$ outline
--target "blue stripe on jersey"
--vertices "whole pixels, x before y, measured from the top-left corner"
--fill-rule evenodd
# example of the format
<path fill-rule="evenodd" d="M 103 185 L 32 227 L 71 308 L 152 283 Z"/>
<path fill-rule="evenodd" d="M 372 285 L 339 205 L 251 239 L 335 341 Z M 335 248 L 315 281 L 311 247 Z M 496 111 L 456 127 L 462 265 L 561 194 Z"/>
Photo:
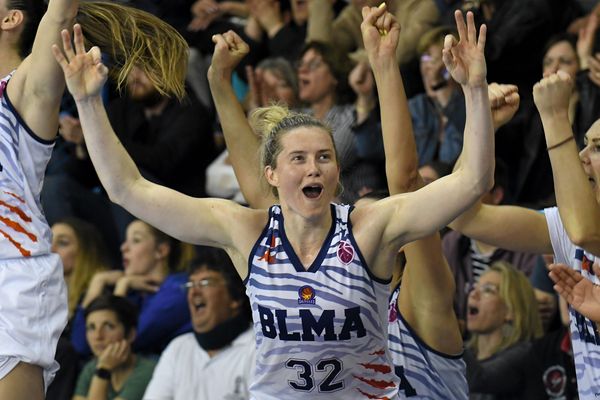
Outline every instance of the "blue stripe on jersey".
<path fill-rule="evenodd" d="M 391 294 L 389 304 L 388 343 L 391 356 L 397 373 L 401 379 L 399 394 L 399 398 L 440 400 L 453 399 L 468 399 L 468 388 L 466 378 L 466 367 L 461 355 L 447 355 L 433 349 L 423 342 L 404 319 L 398 308 L 398 301 L 400 285 Z"/>
<path fill-rule="evenodd" d="M 269 400 L 297 399 L 306 395 L 311 398 L 342 399 L 394 398 L 397 392 L 398 377 L 394 374 L 387 349 L 386 320 L 386 309 L 389 285 L 373 280 L 353 240 L 349 222 L 350 207 L 332 205 L 332 226 L 321 250 L 309 269 L 305 270 L 285 236 L 283 215 L 279 206 L 270 207 L 267 226 L 253 248 L 250 258 L 249 275 L 246 281 L 248 295 L 251 301 L 257 345 L 257 364 L 254 381 L 250 388 L 252 399 Z"/>

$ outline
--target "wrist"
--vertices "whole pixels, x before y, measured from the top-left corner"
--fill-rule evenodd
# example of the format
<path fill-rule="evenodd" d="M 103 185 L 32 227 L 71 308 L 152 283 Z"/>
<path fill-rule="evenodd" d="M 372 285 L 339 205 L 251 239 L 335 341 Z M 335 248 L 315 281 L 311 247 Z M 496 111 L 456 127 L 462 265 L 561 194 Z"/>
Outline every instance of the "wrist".
<path fill-rule="evenodd" d="M 560 147 L 574 139 L 574 136 L 571 135 L 571 136 L 565 138 L 557 142 L 550 144 L 549 142 L 547 149 L 548 152 L 559 147 Z"/>
<path fill-rule="evenodd" d="M 111 370 L 107 367 L 98 365 L 96 369 L 94 375 L 99 378 L 103 380 L 110 380 L 111 376 Z"/>

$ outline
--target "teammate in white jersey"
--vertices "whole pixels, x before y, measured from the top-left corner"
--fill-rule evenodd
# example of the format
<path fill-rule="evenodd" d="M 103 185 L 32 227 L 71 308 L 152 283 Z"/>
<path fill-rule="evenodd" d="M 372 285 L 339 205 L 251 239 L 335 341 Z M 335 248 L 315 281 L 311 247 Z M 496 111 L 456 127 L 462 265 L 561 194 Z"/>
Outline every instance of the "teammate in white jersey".
<path fill-rule="evenodd" d="M 536 211 L 518 207 L 484 205 L 479 203 L 452 223 L 451 227 L 472 238 L 500 247 L 516 251 L 536 252 L 543 254 L 554 252 L 555 262 L 569 265 L 592 283 L 599 284 L 600 280 L 593 272 L 594 266 L 598 267 L 600 250 L 600 159 L 600 121 L 596 121 L 586 133 L 586 146 L 578 155 L 569 118 L 569 101 L 573 88 L 573 83 L 567 72 L 560 71 L 547 76 L 534 86 L 534 99 L 543 123 L 547 146 L 552 166 L 558 207 L 546 209 L 543 214 Z M 591 398 L 600 396 L 600 369 L 596 368 L 600 363 L 600 336 L 595 322 L 578 312 L 574 307 L 570 307 L 572 345 L 577 375 L 577 384 L 580 398 Z"/>
<path fill-rule="evenodd" d="M 64 76 L 48 48 L 59 39 L 61 29 L 72 25 L 76 16 L 86 21 L 93 38 L 105 44 L 114 31 L 110 25 L 122 25 L 120 31 L 125 37 L 114 38 L 118 43 L 113 48 L 126 69 L 148 54 L 127 60 L 131 43 L 125 39 L 135 37 L 137 41 L 148 32 L 133 32 L 122 17 L 126 9 L 121 6 L 98 6 L 90 2 L 80 8 L 77 0 L 50 0 L 45 14 L 36 28 L 36 10 L 43 10 L 43 1 L 0 0 L 0 69 L 3 73 L 0 81 L 0 298 L 0 398 L 21 399 L 42 399 L 45 391 L 58 367 L 54 359 L 58 339 L 67 321 L 67 303 L 62 267 L 59 256 L 51 252 L 51 233 L 41 209 L 39 197 L 46 165 L 51 153 L 58 126 L 58 111 L 64 88 Z M 165 74 L 158 67 L 162 54 L 143 59 L 159 80 L 165 77 L 181 78 L 178 85 L 164 86 L 167 91 L 182 92 L 184 68 L 183 62 L 171 61 L 170 66 L 181 64 L 179 75 L 173 67 Z M 37 29 L 31 53 L 21 62 L 29 37 Z M 157 31 L 164 30 L 167 25 L 154 17 L 151 24 Z M 169 50 L 175 52 L 178 48 L 185 50 L 185 43 L 181 38 L 181 45 Z"/>
<path fill-rule="evenodd" d="M 492 185 L 494 144 L 492 124 L 487 95 L 486 72 L 483 56 L 485 28 L 481 29 L 479 42 L 472 24 L 458 42 L 447 40 L 445 48 L 452 72 L 471 88 L 473 103 L 467 121 L 463 168 L 413 193 L 391 197 L 352 211 L 331 205 L 339 184 L 339 167 L 331 133 L 321 122 L 306 116 L 292 114 L 272 120 L 261 119 L 268 133 L 264 138 L 262 164 L 265 179 L 275 192 L 281 205 L 268 210 L 251 210 L 227 200 L 191 198 L 145 180 L 118 140 L 108 121 L 100 96 L 100 89 L 107 76 L 106 68 L 95 55 L 97 50 L 85 51 L 81 30 L 75 30 L 75 51 L 71 47 L 69 34 L 63 31 L 63 53 L 54 45 L 53 53 L 63 69 L 69 90 L 75 99 L 89 153 L 101 180 L 111 199 L 154 226 L 183 241 L 220 247 L 227 251 L 240 275 L 245 278 L 250 274 L 249 261 L 252 255 L 253 269 L 260 259 L 264 268 L 271 260 L 285 262 L 288 271 L 290 263 L 276 258 L 280 251 L 277 239 L 273 243 L 273 249 L 256 258 L 255 246 L 262 246 L 263 233 L 278 222 L 285 254 L 294 258 L 290 279 L 296 282 L 306 274 L 321 268 L 320 260 L 339 257 L 339 262 L 363 268 L 372 282 L 389 282 L 393 262 L 399 249 L 403 244 L 434 232 L 465 209 Z M 374 343 L 377 339 L 367 326 L 376 326 L 380 315 L 381 287 L 374 284 L 369 292 L 357 288 L 343 314 L 319 306 L 322 301 L 343 306 L 342 300 L 328 289 L 300 288 L 295 285 L 278 289 L 287 293 L 256 293 L 253 309 L 260 313 L 258 301 L 276 302 L 279 295 L 282 301 L 277 309 L 270 308 L 262 313 L 264 319 L 254 323 L 263 327 L 263 336 L 273 341 L 272 349 L 289 349 L 290 359 L 271 371 L 279 377 L 279 386 L 257 387 L 250 395 L 259 398 L 303 398 L 309 389 L 311 398 L 356 398 L 361 388 L 359 381 L 372 386 L 378 396 L 392 398 L 397 389 L 385 382 L 355 374 L 359 367 L 374 372 L 389 371 L 385 349 L 374 349 L 372 357 L 382 354 L 382 363 L 345 366 L 341 360 L 327 357 L 328 340 L 336 351 L 344 345 L 348 348 Z M 249 50 L 235 32 L 214 36 L 216 48 L 209 76 L 213 96 L 225 130 L 240 129 L 247 133 L 251 130 L 229 83 L 233 65 Z M 393 42 L 400 30 L 388 13 L 373 19 L 376 28 L 388 32 L 383 40 Z M 296 353 L 290 342 L 320 342 L 320 346 L 311 346 L 318 354 Z M 350 242 L 344 240 L 331 252 L 333 240 L 347 237 Z M 286 309 L 292 294 L 298 308 Z M 336 267 L 335 273 L 353 278 L 348 272 Z M 305 358 L 316 359 L 315 354 L 323 357 L 314 365 Z M 360 306 L 369 300 L 373 311 Z M 264 112 L 264 116 L 273 116 L 272 109 Z M 418 212 L 424 207 L 431 211 L 425 214 Z M 270 356 L 259 352 L 257 358 Z"/>
<path fill-rule="evenodd" d="M 397 261 L 392 288 L 394 288 L 389 304 L 388 344 L 396 372 L 400 377 L 399 397 L 419 399 L 468 399 L 468 389 L 462 357 L 463 344 L 457 320 L 452 305 L 454 293 L 454 279 L 443 255 L 438 233 L 406 245 L 403 249 L 406 262 Z M 389 129 L 384 129 L 383 137 L 386 156 L 386 173 L 390 195 L 416 190 L 423 185 L 417 172 L 418 160 L 410 115 L 398 66 L 394 62 L 393 52 L 383 52 L 378 46 L 377 35 L 369 36 L 368 19 L 362 24 L 363 40 L 379 88 L 378 92 L 383 124 L 388 124 Z M 493 84 L 489 88 L 489 97 L 495 129 L 509 120 L 518 108 L 519 97 L 514 86 Z M 456 19 L 459 34 L 464 33 L 464 23 L 458 12 Z M 357 206 L 364 202 L 375 198 L 368 195 L 357 202 Z M 466 23 L 473 24 L 469 16 Z M 463 86 L 463 90 L 468 91 L 468 87 Z"/>

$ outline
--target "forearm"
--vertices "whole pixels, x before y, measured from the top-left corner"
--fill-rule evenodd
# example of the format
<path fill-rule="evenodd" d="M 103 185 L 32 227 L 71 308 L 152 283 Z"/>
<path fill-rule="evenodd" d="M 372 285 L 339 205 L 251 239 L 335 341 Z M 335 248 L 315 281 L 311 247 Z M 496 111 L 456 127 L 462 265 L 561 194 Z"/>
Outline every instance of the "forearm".
<path fill-rule="evenodd" d="M 398 64 L 393 60 L 389 59 L 384 63 L 379 63 L 375 60 L 370 60 L 377 85 L 381 112 L 381 119 L 384 142 L 384 148 L 386 156 L 386 172 L 390 194 L 402 193 L 418 189 L 418 160 L 412 125 L 411 117 Z"/>
<path fill-rule="evenodd" d="M 595 254 L 600 254 L 600 208 L 596 200 L 595 194 L 583 169 L 575 140 L 570 140 L 548 151 L 552 167 L 557 203 L 560 215 L 569 237 L 574 243 Z M 574 135 L 566 113 L 557 115 L 541 116 L 548 147 L 554 146 Z"/>
<path fill-rule="evenodd" d="M 87 397 L 87 400 L 107 400 L 108 398 L 110 379 L 104 379 L 94 376 L 91 381 L 91 382 Z"/>
<path fill-rule="evenodd" d="M 467 177 L 466 182 L 473 190 L 481 195 L 493 187 L 494 161 L 495 157 L 494 144 L 494 136 L 492 120 L 488 96 L 487 83 L 484 82 L 481 86 L 472 87 L 462 86 L 465 95 L 466 115 L 463 148 L 461 155 L 461 163 L 455 173 L 462 173 Z"/>
<path fill-rule="evenodd" d="M 100 96 L 94 96 L 76 103 L 81 124 L 84 134 L 88 151 L 102 184 L 112 201 L 122 205 L 126 200 L 128 193 L 136 182 L 142 178 L 139 171 L 112 129 Z"/>
<path fill-rule="evenodd" d="M 259 157 L 260 141 L 248 123 L 244 110 L 236 97 L 230 82 L 231 75 L 227 73 L 221 75 L 210 69 L 208 76 L 209 83 L 215 105 L 219 116 L 231 162 L 243 194 L 251 207 L 256 208 L 264 208 L 269 206 L 270 198 L 264 193 L 260 184 Z"/>

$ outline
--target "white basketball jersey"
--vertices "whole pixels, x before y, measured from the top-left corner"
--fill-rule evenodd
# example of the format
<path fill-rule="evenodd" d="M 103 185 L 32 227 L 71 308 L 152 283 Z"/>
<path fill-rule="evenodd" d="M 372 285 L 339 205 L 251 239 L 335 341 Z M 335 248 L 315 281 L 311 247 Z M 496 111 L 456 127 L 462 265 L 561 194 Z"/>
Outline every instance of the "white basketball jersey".
<path fill-rule="evenodd" d="M 0 80 L 0 259 L 8 259 L 34 256 L 50 253 L 51 241 L 51 232 L 42 211 L 40 203 L 40 194 L 43 183 L 44 173 L 54 145 L 54 141 L 46 141 L 38 137 L 29 129 L 13 107 L 6 93 L 6 87 L 11 75 Z"/>
<path fill-rule="evenodd" d="M 589 399 L 600 398 L 600 335 L 597 324 L 581 314 L 569 306 L 571 340 L 577 380 L 577 385 L 580 399 Z M 600 279 L 594 274 L 594 268 L 599 269 L 600 258 L 579 248 L 571 242 L 560 218 L 558 208 L 554 207 L 544 210 L 555 258 L 554 262 L 566 264 L 581 273 L 583 277 L 591 281 L 596 285 L 600 284 Z"/>
<path fill-rule="evenodd" d="M 451 399 L 455 400 L 468 399 L 468 386 L 466 378 L 466 366 L 461 355 L 447 355 L 434 350 L 422 341 L 403 318 L 397 306 L 398 297 L 400 292 L 400 286 L 398 286 L 391 295 L 389 306 L 388 344 L 396 374 L 400 377 L 399 392 L 399 398 L 438 400 L 444 400 Z"/>
<path fill-rule="evenodd" d="M 257 362 L 254 380 L 250 388 L 251 398 L 258 400 L 279 400 L 313 398 L 324 399 L 391 399 L 396 397 L 398 380 L 393 371 L 387 348 L 386 313 L 389 284 L 372 276 L 357 246 L 351 231 L 349 216 L 352 209 L 348 206 L 331 205 L 333 224 L 321 250 L 309 269 L 304 268 L 287 239 L 284 229 L 284 220 L 279 206 L 270 207 L 268 223 L 250 255 L 249 275 L 246 280 L 247 292 L 251 302 L 257 343 Z"/>

